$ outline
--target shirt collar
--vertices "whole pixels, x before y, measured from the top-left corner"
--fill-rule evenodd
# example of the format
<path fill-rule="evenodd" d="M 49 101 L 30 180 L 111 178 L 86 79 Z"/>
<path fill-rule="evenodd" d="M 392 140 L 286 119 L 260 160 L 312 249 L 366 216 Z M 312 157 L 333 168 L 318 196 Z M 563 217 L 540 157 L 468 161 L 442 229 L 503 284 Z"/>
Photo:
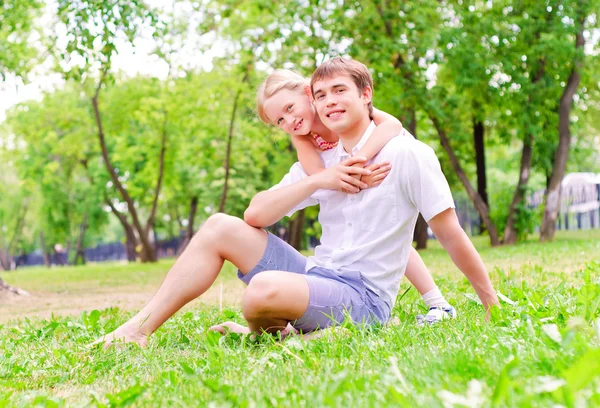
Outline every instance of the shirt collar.
<path fill-rule="evenodd" d="M 372 133 L 376 127 L 373 121 L 371 121 L 360 140 L 352 150 L 351 155 L 354 156 L 366 143 Z M 338 155 L 341 161 L 350 156 L 345 150 L 342 144 L 341 139 L 337 146 L 338 151 Z"/>

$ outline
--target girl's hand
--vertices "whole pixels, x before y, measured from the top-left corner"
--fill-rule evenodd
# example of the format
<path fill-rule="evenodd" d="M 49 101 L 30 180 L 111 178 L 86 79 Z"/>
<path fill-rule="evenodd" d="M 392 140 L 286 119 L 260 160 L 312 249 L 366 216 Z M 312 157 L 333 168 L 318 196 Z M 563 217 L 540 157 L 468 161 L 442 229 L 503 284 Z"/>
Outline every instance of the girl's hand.
<path fill-rule="evenodd" d="M 372 188 L 380 185 L 390 172 L 391 170 L 391 166 L 390 162 L 384 162 L 380 163 L 374 163 L 367 166 L 364 168 L 371 171 L 371 174 L 367 176 L 365 175 L 362 176 L 361 181 L 367 184 L 367 188 Z"/>
<path fill-rule="evenodd" d="M 365 176 L 370 175 L 371 171 L 361 166 L 354 167 L 355 164 L 360 163 L 364 164 L 367 160 L 363 157 L 354 156 L 341 162 L 337 165 L 331 167 L 311 176 L 316 183 L 319 189 L 341 190 L 350 193 L 358 193 L 361 189 L 368 188 L 367 184 L 358 179 L 353 177 L 353 175 Z"/>

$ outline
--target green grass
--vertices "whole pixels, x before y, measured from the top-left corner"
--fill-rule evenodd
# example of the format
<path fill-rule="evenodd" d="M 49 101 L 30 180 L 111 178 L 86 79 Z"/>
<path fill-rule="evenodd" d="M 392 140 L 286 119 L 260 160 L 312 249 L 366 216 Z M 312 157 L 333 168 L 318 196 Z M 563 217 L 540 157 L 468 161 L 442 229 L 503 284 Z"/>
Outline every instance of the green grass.
<path fill-rule="evenodd" d="M 101 287 L 123 286 L 132 284 L 142 286 L 149 284 L 157 284 L 164 275 L 166 269 L 172 264 L 172 260 L 166 259 L 154 264 L 130 264 L 113 262 L 90 264 L 85 266 L 44 268 L 38 267 L 25 268 L 13 273 L 5 274 L 4 279 L 12 285 L 31 291 L 46 291 L 51 292 L 74 291 L 88 292 Z"/>
<path fill-rule="evenodd" d="M 49 320 L 21 318 L 0 326 L 0 406 L 125 406 L 207 406 L 211 402 L 216 406 L 453 406 L 528 406 L 600 406 L 600 232 L 561 234 L 555 242 L 541 245 L 533 240 L 513 247 L 490 248 L 481 237 L 474 240 L 488 266 L 496 288 L 517 304 L 504 304 L 489 323 L 484 322 L 482 308 L 464 295 L 474 292 L 435 242 L 421 254 L 435 274 L 439 285 L 459 311 L 459 319 L 423 329 L 414 325 L 414 315 L 425 310 L 415 290 L 411 290 L 397 303 L 393 313 L 400 324 L 361 330 L 348 326 L 349 336 L 338 330 L 329 337 L 307 342 L 292 338 L 279 343 L 267 336 L 254 340 L 236 334 L 223 337 L 205 331 L 210 325 L 228 319 L 242 322 L 241 310 L 204 306 L 178 314 L 154 335 L 147 350 L 127 345 L 108 350 L 88 349 L 87 344 L 125 321 L 130 314 L 114 309 L 84 313 L 76 317 L 55 317 Z M 95 265 L 81 268 L 35 269 L 3 275 L 8 282 L 32 290 L 92 290 L 98 285 L 145 285 L 159 283 L 173 260 L 154 265 Z M 234 276 L 228 267 L 224 282 Z"/>
<path fill-rule="evenodd" d="M 3 279 L 10 284 L 29 291 L 58 292 L 76 292 L 87 293 L 96 291 L 106 288 L 116 288 L 129 285 L 141 287 L 156 286 L 161 282 L 174 260 L 166 258 L 154 264 L 148 264 L 111 262 L 91 264 L 84 266 L 47 268 L 43 267 L 34 267 L 21 269 L 16 272 L 4 274 Z M 226 269 L 226 275 L 229 279 L 234 277 L 232 264 L 227 264 Z"/>

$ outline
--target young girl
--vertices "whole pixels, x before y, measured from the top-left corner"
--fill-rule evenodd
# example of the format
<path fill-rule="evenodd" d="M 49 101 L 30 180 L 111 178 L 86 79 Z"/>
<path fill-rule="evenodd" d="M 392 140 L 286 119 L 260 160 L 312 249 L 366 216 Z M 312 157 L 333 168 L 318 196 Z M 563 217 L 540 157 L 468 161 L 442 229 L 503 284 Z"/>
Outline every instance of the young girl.
<path fill-rule="evenodd" d="M 324 166 L 319 153 L 336 147 L 340 138 L 323 125 L 312 104 L 313 99 L 309 80 L 293 71 L 285 70 L 275 70 L 260 86 L 257 93 L 257 110 L 260 118 L 266 125 L 274 125 L 290 135 L 297 152 L 299 161 L 307 174 L 311 175 L 323 170 Z M 428 314 L 417 316 L 418 323 L 432 323 L 456 316 L 456 311 L 444 298 L 417 251 L 411 247 L 405 276 L 417 288 L 429 309 Z M 395 136 L 412 137 L 393 116 L 374 108 L 372 118 L 376 127 L 369 139 L 356 155 L 371 159 Z M 388 162 L 368 165 L 371 175 L 361 180 L 371 188 L 378 186 L 389 173 L 391 167 Z M 348 191 L 353 191 L 352 186 L 348 184 Z"/>

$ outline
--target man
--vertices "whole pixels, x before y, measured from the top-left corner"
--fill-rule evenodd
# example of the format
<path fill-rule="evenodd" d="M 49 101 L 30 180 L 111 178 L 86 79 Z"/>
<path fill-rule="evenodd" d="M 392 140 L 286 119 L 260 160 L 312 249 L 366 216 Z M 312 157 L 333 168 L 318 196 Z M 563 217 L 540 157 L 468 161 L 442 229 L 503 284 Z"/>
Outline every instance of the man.
<path fill-rule="evenodd" d="M 434 152 L 426 145 L 410 137 L 396 137 L 385 146 L 374 159 L 391 162 L 392 170 L 380 186 L 353 195 L 339 191 L 345 181 L 364 188 L 351 174 L 368 174 L 367 170 L 353 166 L 365 159 L 352 156 L 367 140 L 374 127 L 371 121 L 372 79 L 367 67 L 355 61 L 335 58 L 322 64 L 314 73 L 311 85 L 318 114 L 325 125 L 339 134 L 340 142 L 337 148 L 322 153 L 326 170 L 308 177 L 297 162 L 278 185 L 255 196 L 245 213 L 245 221 L 221 214 L 213 215 L 195 236 L 170 271 L 156 294 L 147 306 L 129 321 L 101 341 L 109 343 L 116 339 L 146 344 L 148 336 L 186 303 L 204 293 L 215 280 L 226 258 L 239 268 L 238 276 L 248 285 L 242 300 L 242 309 L 249 328 L 230 323 L 214 327 L 221 332 L 226 328 L 241 332 L 287 332 L 290 321 L 297 330 L 308 332 L 340 322 L 349 315 L 355 323 L 385 323 L 389 318 L 406 265 L 417 215 L 420 211 L 454 262 L 470 281 L 486 309 L 499 302 L 479 255 L 458 223 L 450 191 Z M 282 241 L 261 229 L 302 208 L 320 203 L 319 220 L 323 228 L 321 243 L 312 257 L 306 258 Z"/>

